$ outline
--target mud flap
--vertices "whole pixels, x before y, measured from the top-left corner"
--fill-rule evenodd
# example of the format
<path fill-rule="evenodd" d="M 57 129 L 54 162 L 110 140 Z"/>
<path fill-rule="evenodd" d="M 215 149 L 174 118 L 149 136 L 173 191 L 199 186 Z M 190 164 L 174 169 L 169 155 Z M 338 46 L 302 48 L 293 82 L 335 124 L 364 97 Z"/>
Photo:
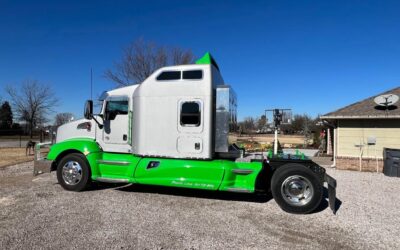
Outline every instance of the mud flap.
<path fill-rule="evenodd" d="M 335 179 L 327 174 L 326 173 L 324 179 L 326 183 L 327 181 L 328 187 L 328 192 L 329 206 L 335 215 L 336 213 L 336 191 L 337 183 Z"/>

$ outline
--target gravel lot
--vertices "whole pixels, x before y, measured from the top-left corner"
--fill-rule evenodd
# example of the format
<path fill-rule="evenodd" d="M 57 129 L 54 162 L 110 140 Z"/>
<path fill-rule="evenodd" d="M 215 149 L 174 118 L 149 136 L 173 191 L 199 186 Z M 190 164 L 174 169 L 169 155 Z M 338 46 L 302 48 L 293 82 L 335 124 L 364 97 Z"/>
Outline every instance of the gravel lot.
<path fill-rule="evenodd" d="M 336 216 L 331 213 L 326 203 L 314 214 L 306 215 L 294 215 L 283 212 L 272 199 L 265 196 L 241 195 L 154 187 L 99 185 L 91 191 L 77 193 L 64 191 L 57 183 L 55 173 L 32 177 L 32 163 L 25 163 L 0 169 L 0 249 L 41 249 L 45 248 L 86 249 L 99 248 L 125 249 L 129 248 L 148 249 L 244 249 L 276 249 L 289 248 L 312 249 L 400 249 L 400 178 L 389 178 L 381 174 L 328 170 L 338 181 L 338 197 L 342 203 Z"/>

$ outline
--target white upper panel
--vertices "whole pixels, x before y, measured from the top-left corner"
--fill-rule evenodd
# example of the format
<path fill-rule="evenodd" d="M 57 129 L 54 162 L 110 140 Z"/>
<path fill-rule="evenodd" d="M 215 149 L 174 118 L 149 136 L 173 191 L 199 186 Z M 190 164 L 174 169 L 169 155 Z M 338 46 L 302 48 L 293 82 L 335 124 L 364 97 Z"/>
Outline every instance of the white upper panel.
<path fill-rule="evenodd" d="M 180 66 L 165 67 L 158 70 L 136 88 L 133 94 L 133 114 L 132 139 L 133 153 L 139 155 L 178 158 L 191 158 L 208 159 L 212 158 L 213 150 L 212 142 L 213 102 L 213 70 L 219 73 L 212 65 L 184 65 Z M 190 80 L 181 79 L 177 80 L 157 80 L 157 78 L 162 72 L 169 71 L 187 71 L 190 70 L 202 70 L 202 79 Z M 182 105 L 187 102 L 192 103 L 197 103 L 200 110 L 200 115 L 195 119 L 200 119 L 200 123 L 195 125 L 188 125 L 182 124 L 182 117 L 181 113 Z M 219 84 L 224 83 L 221 76 L 214 77 Z"/>

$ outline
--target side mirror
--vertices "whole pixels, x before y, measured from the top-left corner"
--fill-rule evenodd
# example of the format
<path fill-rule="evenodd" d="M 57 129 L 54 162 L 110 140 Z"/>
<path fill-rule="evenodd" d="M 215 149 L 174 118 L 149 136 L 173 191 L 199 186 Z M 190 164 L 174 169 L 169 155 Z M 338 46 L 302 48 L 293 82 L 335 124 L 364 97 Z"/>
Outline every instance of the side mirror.
<path fill-rule="evenodd" d="M 89 120 L 93 118 L 93 101 L 91 100 L 87 100 L 85 104 L 84 111 L 84 118 Z"/>

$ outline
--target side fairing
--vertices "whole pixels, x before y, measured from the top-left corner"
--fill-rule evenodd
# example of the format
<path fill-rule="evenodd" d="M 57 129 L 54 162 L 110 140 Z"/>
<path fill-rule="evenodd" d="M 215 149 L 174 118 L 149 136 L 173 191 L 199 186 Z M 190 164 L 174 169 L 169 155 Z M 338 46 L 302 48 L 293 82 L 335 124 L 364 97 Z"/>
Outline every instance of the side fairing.
<path fill-rule="evenodd" d="M 139 184 L 144 184 L 179 187 L 214 190 L 217 190 L 219 187 L 223 178 L 224 172 L 223 165 L 221 160 L 208 161 L 196 160 L 170 159 L 154 158 L 143 158 L 136 167 L 135 174 L 135 179 Z"/>
<path fill-rule="evenodd" d="M 263 162 L 240 162 L 224 161 L 224 166 L 225 172 L 224 177 L 220 186 L 219 190 L 224 191 L 233 191 L 237 190 L 238 191 L 247 192 L 251 193 L 255 191 L 256 180 L 261 171 L 263 167 Z"/>

